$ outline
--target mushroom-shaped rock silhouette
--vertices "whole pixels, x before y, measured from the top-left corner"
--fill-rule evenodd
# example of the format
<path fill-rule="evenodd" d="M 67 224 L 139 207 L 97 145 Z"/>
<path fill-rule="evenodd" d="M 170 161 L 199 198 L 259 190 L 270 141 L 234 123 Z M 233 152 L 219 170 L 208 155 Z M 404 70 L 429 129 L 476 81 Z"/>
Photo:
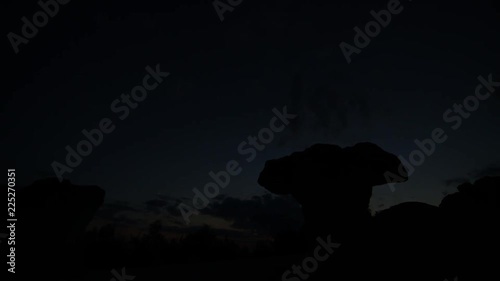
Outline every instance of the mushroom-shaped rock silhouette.
<path fill-rule="evenodd" d="M 407 181 L 406 171 L 397 157 L 374 144 L 365 142 L 357 144 L 351 147 L 342 148 L 336 145 L 328 144 L 316 144 L 300 152 L 296 152 L 282 158 L 267 161 L 258 179 L 258 183 L 272 193 L 284 195 L 289 193 L 302 205 L 306 226 L 313 234 L 325 233 L 335 233 L 337 240 L 341 240 L 342 236 L 350 236 L 367 223 L 370 217 L 369 204 L 373 186 L 382 185 L 387 183 L 386 173 L 389 172 L 400 176 L 401 181 Z"/>

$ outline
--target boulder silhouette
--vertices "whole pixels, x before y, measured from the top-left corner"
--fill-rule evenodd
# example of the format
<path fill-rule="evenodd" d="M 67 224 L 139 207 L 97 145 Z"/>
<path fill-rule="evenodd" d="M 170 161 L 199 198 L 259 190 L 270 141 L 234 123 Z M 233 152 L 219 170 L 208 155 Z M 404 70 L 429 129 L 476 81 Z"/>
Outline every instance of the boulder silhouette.
<path fill-rule="evenodd" d="M 66 180 L 60 182 L 55 178 L 50 178 L 37 181 L 17 192 L 16 201 L 18 222 L 17 239 L 19 250 L 18 256 L 20 260 L 17 264 L 19 273 L 33 276 L 38 275 L 53 280 L 69 280 L 74 276 L 81 276 L 82 264 L 81 240 L 87 226 L 104 200 L 105 191 L 96 186 L 82 186 L 74 185 Z"/>

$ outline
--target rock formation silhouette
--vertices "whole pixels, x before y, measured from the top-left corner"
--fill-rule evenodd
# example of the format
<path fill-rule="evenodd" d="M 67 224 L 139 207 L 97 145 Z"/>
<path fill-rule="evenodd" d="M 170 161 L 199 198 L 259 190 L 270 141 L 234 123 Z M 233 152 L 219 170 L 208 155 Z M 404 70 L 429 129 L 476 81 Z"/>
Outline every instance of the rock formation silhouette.
<path fill-rule="evenodd" d="M 16 207 L 18 220 L 17 241 L 19 252 L 17 265 L 19 273 L 28 275 L 32 278 L 36 276 L 53 280 L 69 280 L 74 277 L 82 275 L 81 260 L 82 250 L 79 246 L 87 225 L 103 202 L 105 194 L 104 190 L 96 186 L 82 186 L 74 185 L 66 180 L 60 182 L 55 178 L 50 178 L 37 181 L 26 187 L 17 191 Z"/>
<path fill-rule="evenodd" d="M 403 181 L 407 180 L 405 169 L 397 170 L 401 164 L 396 156 L 371 143 L 360 143 L 350 147 L 343 148 L 328 144 L 316 144 L 305 150 L 277 159 L 267 161 L 257 183 L 274 194 L 291 194 L 302 206 L 306 226 L 310 239 L 331 234 L 335 241 L 343 244 L 308 280 L 356 280 L 360 279 L 385 280 L 451 280 L 458 276 L 460 280 L 470 280 L 478 276 L 491 277 L 494 262 L 486 254 L 498 254 L 497 246 L 488 249 L 498 238 L 498 190 L 500 186 L 499 178 L 484 178 L 473 184 L 465 184 L 459 187 L 459 192 L 446 196 L 440 207 L 418 202 L 405 202 L 382 211 L 373 216 L 369 212 L 369 204 L 373 186 L 386 184 L 385 171 L 402 176 Z M 475 271 L 489 272 L 483 275 Z"/>
<path fill-rule="evenodd" d="M 301 152 L 296 152 L 282 158 L 267 161 L 264 168 L 259 177 L 258 183 L 274 194 L 291 194 L 302 207 L 306 225 L 306 229 L 313 238 L 322 235 L 332 234 L 337 242 L 343 242 L 356 236 L 367 226 L 371 216 L 369 206 L 373 186 L 381 185 L 386 183 L 385 172 L 397 173 L 401 163 L 396 156 L 385 151 L 373 143 L 359 143 L 352 147 L 342 148 L 338 146 L 329 144 L 316 144 Z M 329 223 L 324 223 L 327 215 Z M 408 177 L 402 177 L 404 181 Z"/>
<path fill-rule="evenodd" d="M 453 274 L 457 275 L 459 280 L 486 280 L 498 275 L 498 266 L 500 263 L 500 259 L 498 255 L 500 251 L 500 231 L 499 227 L 500 217 L 500 177 L 484 177 L 472 183 L 464 183 L 457 187 L 458 192 L 446 196 L 441 202 L 440 207 L 446 218 L 446 226 L 450 231 L 448 238 L 454 246 L 450 249 L 449 258 L 452 265 Z"/>

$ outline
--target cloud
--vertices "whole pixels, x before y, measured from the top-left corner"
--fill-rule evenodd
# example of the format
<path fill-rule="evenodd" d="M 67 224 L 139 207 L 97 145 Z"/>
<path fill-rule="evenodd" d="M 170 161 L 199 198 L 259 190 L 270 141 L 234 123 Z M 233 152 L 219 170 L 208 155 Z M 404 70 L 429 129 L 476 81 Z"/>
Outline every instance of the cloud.
<path fill-rule="evenodd" d="M 127 211 L 132 212 L 137 212 L 140 210 L 139 209 L 132 207 L 131 207 L 129 202 L 123 201 L 114 201 L 116 202 L 108 203 L 104 204 L 103 209 L 108 211 L 116 213 L 117 212 Z"/>
<path fill-rule="evenodd" d="M 314 81 L 319 78 L 308 77 L 306 84 L 306 73 L 297 73 L 292 79 L 292 86 L 289 92 L 290 104 L 290 111 L 299 116 L 291 122 L 291 131 L 294 136 L 301 135 L 312 129 L 313 132 L 325 136 L 337 136 L 341 133 L 360 121 L 366 124 L 370 119 L 372 114 L 367 98 L 366 91 L 359 86 L 348 74 L 333 71 L 330 78 L 325 76 L 323 80 L 328 82 Z M 307 76 L 315 76 L 311 74 Z"/>
<path fill-rule="evenodd" d="M 500 162 L 497 162 L 490 164 L 482 168 L 479 168 L 467 173 L 467 177 L 461 177 L 446 179 L 444 182 L 445 186 L 457 186 L 464 183 L 471 182 L 471 180 L 474 180 L 489 176 L 500 176 Z"/>
<path fill-rule="evenodd" d="M 146 205 L 146 209 L 149 211 L 156 213 L 160 213 L 162 209 L 166 207 L 168 204 L 168 202 L 164 200 L 154 199 L 153 200 L 149 200 L 144 203 Z"/>
<path fill-rule="evenodd" d="M 116 202 L 105 203 L 97 212 L 95 216 L 97 218 L 108 220 L 110 220 L 116 223 L 121 224 L 136 225 L 140 223 L 140 219 L 133 218 L 133 214 L 137 215 L 140 213 L 140 209 L 135 208 L 129 205 L 130 203 L 123 201 L 114 201 Z"/>
<path fill-rule="evenodd" d="M 247 237 L 255 235 L 266 236 L 289 230 L 296 230 L 302 226 L 303 220 L 300 205 L 290 197 L 280 197 L 269 194 L 254 196 L 248 199 L 244 199 L 220 195 L 213 199 L 207 207 L 201 210 L 199 216 L 200 222 L 195 225 L 186 226 L 177 204 L 183 200 L 169 197 L 168 200 L 152 199 L 132 208 L 129 202 L 117 201 L 105 204 L 98 212 L 96 217 L 117 224 L 135 227 L 143 231 L 147 231 L 149 223 L 155 220 L 161 220 L 163 224 L 163 231 L 181 235 L 195 231 L 206 224 L 212 227 L 217 234 L 235 237 Z"/>
<path fill-rule="evenodd" d="M 284 230 L 295 229 L 302 225 L 302 214 L 300 205 L 290 197 L 280 197 L 267 194 L 260 196 L 254 196 L 249 199 L 242 199 L 231 197 L 226 197 L 222 200 L 214 202 L 202 211 L 203 214 L 221 218 L 232 222 L 231 226 L 236 229 L 246 230 L 250 230 L 261 233 L 271 234 L 279 232 Z"/>
<path fill-rule="evenodd" d="M 483 168 L 479 169 L 477 169 L 469 173 L 470 176 L 476 179 L 478 179 L 487 176 L 499 176 L 500 174 L 500 163 L 496 162 L 498 163 L 493 163 Z"/>
<path fill-rule="evenodd" d="M 460 178 L 454 178 L 448 179 L 444 181 L 445 186 L 449 187 L 450 186 L 457 186 L 463 183 L 471 181 L 469 179 L 465 178 L 458 177 Z"/>

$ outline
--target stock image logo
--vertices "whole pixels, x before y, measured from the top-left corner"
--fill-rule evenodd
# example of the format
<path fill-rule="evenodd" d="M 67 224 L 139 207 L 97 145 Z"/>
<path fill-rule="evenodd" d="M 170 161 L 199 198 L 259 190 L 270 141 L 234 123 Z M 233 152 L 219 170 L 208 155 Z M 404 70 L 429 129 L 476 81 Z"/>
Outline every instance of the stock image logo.
<path fill-rule="evenodd" d="M 50 19 L 55 17 L 59 13 L 60 7 L 70 2 L 70 0 L 49 0 L 45 1 L 41 0 L 36 3 L 39 5 L 40 9 L 29 18 L 25 16 L 22 17 L 21 20 L 23 24 L 22 26 L 20 35 L 13 32 L 8 32 L 7 37 L 16 55 L 20 50 L 19 48 L 21 44 L 28 44 L 30 40 L 34 38 L 38 34 L 39 30 L 47 25 Z"/>
<path fill-rule="evenodd" d="M 261 281 L 385 280 L 390 281 L 470 281 L 498 279 L 500 195 L 500 1 L 478 0 L 473 2 L 408 0 L 299 1 L 295 0 L 99 1 L 36 0 L 5 3 L 4 61 L 6 87 L 1 105 L 3 161 L 7 171 L 4 181 L 5 216 L 0 236 L 0 247 L 6 280 L 97 281 L 216 280 Z"/>

